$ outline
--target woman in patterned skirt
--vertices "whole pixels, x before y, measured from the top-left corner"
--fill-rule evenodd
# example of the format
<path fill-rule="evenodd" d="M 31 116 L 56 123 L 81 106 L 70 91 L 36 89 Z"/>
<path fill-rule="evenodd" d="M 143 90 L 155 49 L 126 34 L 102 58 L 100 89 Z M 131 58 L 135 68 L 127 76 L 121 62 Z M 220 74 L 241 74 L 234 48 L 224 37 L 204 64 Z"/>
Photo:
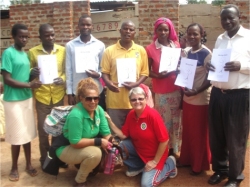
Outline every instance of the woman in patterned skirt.
<path fill-rule="evenodd" d="M 176 155 L 173 153 L 178 153 L 179 151 L 181 139 L 181 133 L 180 114 L 180 110 L 181 96 L 180 87 L 174 85 L 176 77 L 176 72 L 168 72 L 166 71 L 159 73 L 159 69 L 161 58 L 161 52 L 163 47 L 180 48 L 178 41 L 177 35 L 171 20 L 163 17 L 155 21 L 154 28 L 154 37 L 152 43 L 146 47 L 146 49 L 148 56 L 150 75 L 152 79 L 152 83 L 153 91 L 155 94 L 155 107 L 162 117 L 167 128 L 170 136 L 169 143 L 169 155 Z"/>

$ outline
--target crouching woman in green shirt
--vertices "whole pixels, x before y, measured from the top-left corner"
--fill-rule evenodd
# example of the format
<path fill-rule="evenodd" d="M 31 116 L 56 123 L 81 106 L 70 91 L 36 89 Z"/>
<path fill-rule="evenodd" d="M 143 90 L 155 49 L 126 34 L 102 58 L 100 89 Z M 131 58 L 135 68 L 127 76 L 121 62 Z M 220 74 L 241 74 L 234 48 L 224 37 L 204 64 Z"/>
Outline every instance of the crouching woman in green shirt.
<path fill-rule="evenodd" d="M 109 127 L 102 108 L 98 106 L 99 96 L 99 91 L 98 87 L 92 78 L 82 79 L 78 84 L 77 91 L 77 97 L 79 101 L 69 114 L 66 121 L 65 125 L 63 129 L 64 135 L 69 141 L 71 145 L 59 147 L 56 151 L 56 153 L 59 159 L 68 164 L 81 164 L 76 177 L 74 186 L 81 187 L 86 187 L 86 179 L 88 175 L 100 162 L 102 154 L 100 147 L 102 147 L 105 151 L 110 144 L 108 141 L 111 135 Z M 95 138 L 100 135 L 104 138 Z"/>

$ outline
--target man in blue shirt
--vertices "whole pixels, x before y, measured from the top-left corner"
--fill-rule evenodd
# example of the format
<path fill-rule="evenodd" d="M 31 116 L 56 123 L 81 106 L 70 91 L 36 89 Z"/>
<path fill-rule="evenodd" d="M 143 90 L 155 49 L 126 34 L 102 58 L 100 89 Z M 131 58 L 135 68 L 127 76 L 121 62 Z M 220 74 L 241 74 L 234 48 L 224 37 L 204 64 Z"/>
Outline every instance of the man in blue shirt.
<path fill-rule="evenodd" d="M 79 81 L 86 78 L 91 77 L 95 80 L 98 85 L 101 94 L 101 98 L 99 104 L 105 109 L 105 100 L 103 92 L 103 87 L 100 81 L 101 73 L 101 69 L 100 65 L 103 53 L 105 49 L 104 43 L 100 41 L 91 35 L 91 32 L 93 28 L 92 21 L 91 17 L 87 15 L 82 15 L 79 19 L 78 27 L 81 35 L 77 37 L 66 44 L 66 84 L 67 88 L 66 92 L 68 96 L 68 105 L 72 105 L 76 104 L 76 100 L 75 96 L 77 91 L 76 90 Z M 87 69 L 81 69 L 87 66 Z"/>

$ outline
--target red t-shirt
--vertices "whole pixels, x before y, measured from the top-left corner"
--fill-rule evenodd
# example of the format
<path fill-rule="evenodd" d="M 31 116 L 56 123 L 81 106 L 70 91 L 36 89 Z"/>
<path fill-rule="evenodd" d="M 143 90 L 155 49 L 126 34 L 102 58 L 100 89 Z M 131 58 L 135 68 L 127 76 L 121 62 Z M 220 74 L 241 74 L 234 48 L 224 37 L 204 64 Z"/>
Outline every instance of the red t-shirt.
<path fill-rule="evenodd" d="M 124 135 L 131 138 L 131 140 L 138 154 L 145 164 L 149 161 L 153 160 L 155 156 L 160 142 L 164 142 L 168 140 L 169 138 L 166 126 L 165 126 L 163 121 L 161 117 L 158 112 L 154 109 L 149 107 L 150 106 L 146 106 L 143 112 L 138 120 L 136 119 L 136 115 L 134 110 L 130 111 L 122 128 L 122 131 Z M 168 146 L 156 167 L 156 169 L 162 170 L 163 167 L 166 160 L 168 156 Z"/>
<path fill-rule="evenodd" d="M 161 79 L 152 78 L 152 82 L 153 92 L 156 93 L 160 94 L 169 93 L 173 92 L 180 89 L 181 88 L 175 85 L 174 86 L 175 79 L 176 81 L 176 76 L 175 71 L 168 76 L 168 77 Z M 156 48 L 155 42 L 152 42 L 151 44 L 146 47 L 146 51 L 149 59 L 150 58 L 153 60 L 152 65 L 152 71 L 156 73 L 159 73 L 159 69 L 161 56 L 161 48 Z M 179 48 L 179 44 L 178 43 L 174 43 L 174 45 L 178 48 Z"/>

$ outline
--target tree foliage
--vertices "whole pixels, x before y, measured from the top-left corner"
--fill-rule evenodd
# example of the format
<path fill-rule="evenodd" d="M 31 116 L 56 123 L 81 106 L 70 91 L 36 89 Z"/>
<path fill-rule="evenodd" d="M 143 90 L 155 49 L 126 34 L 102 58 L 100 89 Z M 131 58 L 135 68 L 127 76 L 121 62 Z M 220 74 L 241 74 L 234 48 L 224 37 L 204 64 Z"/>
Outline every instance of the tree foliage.
<path fill-rule="evenodd" d="M 220 6 L 226 3 L 225 0 L 213 0 L 212 3 L 212 5 L 216 6 Z"/>
<path fill-rule="evenodd" d="M 205 0 L 187 0 L 187 4 L 207 4 L 207 1 Z"/>
<path fill-rule="evenodd" d="M 40 3 L 40 0 L 10 0 L 10 4 L 12 5 L 25 4 L 29 4 Z"/>

